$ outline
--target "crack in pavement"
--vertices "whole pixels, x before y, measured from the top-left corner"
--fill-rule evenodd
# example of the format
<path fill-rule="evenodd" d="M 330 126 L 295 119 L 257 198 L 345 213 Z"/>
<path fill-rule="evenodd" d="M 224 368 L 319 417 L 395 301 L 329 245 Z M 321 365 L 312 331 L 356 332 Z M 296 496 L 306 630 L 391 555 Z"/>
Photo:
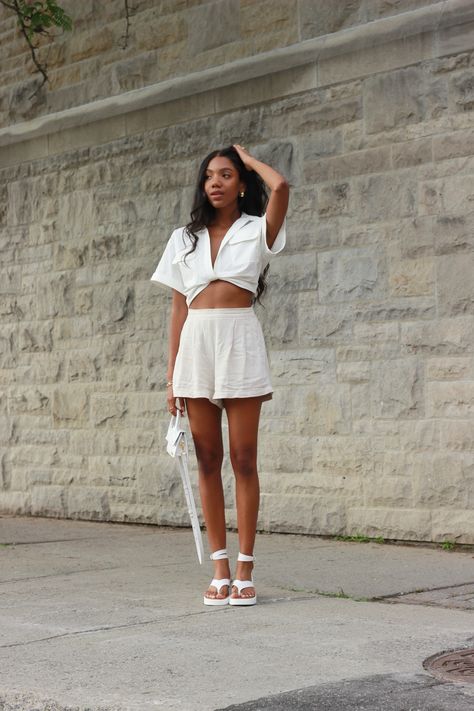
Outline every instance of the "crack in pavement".
<path fill-rule="evenodd" d="M 372 601 L 385 601 L 391 598 L 397 598 L 409 595 L 419 594 L 429 592 L 433 592 L 450 589 L 463 587 L 467 585 L 474 585 L 474 581 L 469 581 L 455 584 L 436 587 L 426 588 L 418 588 L 413 590 L 387 594 L 388 595 L 376 596 L 369 599 Z"/>
<path fill-rule="evenodd" d="M 138 627 L 153 624 L 158 624 L 176 620 L 184 619 L 198 615 L 207 614 L 206 610 L 182 614 L 159 619 L 149 620 L 113 625 L 106 625 L 94 628 L 74 631 L 31 640 L 0 645 L 0 649 L 19 647 L 58 639 L 71 637 L 118 629 Z"/>
<path fill-rule="evenodd" d="M 0 585 L 4 584 L 22 582 L 30 581 L 47 578 L 57 578 L 67 576 L 74 575 L 91 572 L 95 572 L 115 570 L 119 570 L 122 566 L 114 566 L 109 568 L 105 567 L 89 569 L 83 569 L 76 571 L 65 571 L 57 573 L 26 577 L 22 578 L 9 579 L 5 580 L 0 580 Z"/>

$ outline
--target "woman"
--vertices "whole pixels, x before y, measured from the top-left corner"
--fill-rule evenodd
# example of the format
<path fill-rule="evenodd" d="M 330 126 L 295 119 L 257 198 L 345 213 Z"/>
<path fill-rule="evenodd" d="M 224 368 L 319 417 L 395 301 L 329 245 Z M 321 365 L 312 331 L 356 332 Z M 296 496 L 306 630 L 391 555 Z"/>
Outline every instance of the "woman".
<path fill-rule="evenodd" d="M 270 257 L 284 248 L 289 189 L 286 179 L 269 166 L 253 157 L 241 145 L 235 144 L 225 149 L 213 151 L 201 162 L 190 223 L 174 230 L 151 280 L 173 288 L 170 324 L 167 398 L 169 413 L 177 414 L 176 398 L 181 413 L 187 412 L 198 461 L 200 494 L 215 576 L 204 596 L 205 605 L 251 605 L 256 603 L 256 593 L 253 584 L 253 554 L 259 504 L 259 483 L 257 469 L 257 434 L 262 401 L 273 398 L 262 328 L 252 307 L 266 288 L 264 279 Z M 239 546 L 236 574 L 231 586 L 229 561 L 226 549 L 226 531 L 221 468 L 223 457 L 221 420 L 224 407 L 228 418 L 230 457 L 236 481 L 236 497 Z M 271 191 L 269 200 L 264 187 L 265 182 Z"/>

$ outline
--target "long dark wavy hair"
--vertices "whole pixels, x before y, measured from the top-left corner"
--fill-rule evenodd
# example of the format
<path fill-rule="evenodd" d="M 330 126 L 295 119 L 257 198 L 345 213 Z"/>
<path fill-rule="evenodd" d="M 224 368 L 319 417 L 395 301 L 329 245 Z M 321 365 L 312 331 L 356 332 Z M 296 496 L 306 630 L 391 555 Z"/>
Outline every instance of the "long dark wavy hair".
<path fill-rule="evenodd" d="M 195 233 L 211 224 L 216 214 L 216 210 L 209 201 L 205 192 L 204 185 L 209 162 L 216 156 L 228 158 L 234 165 L 238 172 L 241 181 L 245 183 L 244 197 L 238 196 L 238 207 L 240 211 L 252 215 L 263 216 L 268 200 L 264 182 L 256 172 L 248 170 L 234 147 L 230 146 L 225 148 L 212 151 L 203 160 L 199 168 L 197 183 L 195 190 L 192 208 L 190 213 L 191 221 L 185 225 L 185 230 L 192 242 L 192 247 L 188 254 L 195 250 L 200 237 Z M 253 298 L 252 303 L 259 302 L 266 288 L 266 277 L 269 267 L 268 263 L 259 277 L 256 294 Z"/>

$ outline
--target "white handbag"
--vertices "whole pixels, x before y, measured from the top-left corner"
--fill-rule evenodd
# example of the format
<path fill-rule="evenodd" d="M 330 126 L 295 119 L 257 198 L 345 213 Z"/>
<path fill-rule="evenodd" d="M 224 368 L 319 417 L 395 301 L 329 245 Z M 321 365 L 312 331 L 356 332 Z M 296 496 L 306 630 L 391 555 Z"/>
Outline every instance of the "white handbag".
<path fill-rule="evenodd" d="M 186 431 L 181 424 L 181 414 L 178 408 L 176 416 L 172 416 L 169 425 L 166 437 L 167 445 L 167 451 L 170 456 L 177 459 L 184 490 L 195 541 L 198 558 L 202 565 L 203 551 L 203 545 L 202 536 L 188 469 L 188 448 Z"/>

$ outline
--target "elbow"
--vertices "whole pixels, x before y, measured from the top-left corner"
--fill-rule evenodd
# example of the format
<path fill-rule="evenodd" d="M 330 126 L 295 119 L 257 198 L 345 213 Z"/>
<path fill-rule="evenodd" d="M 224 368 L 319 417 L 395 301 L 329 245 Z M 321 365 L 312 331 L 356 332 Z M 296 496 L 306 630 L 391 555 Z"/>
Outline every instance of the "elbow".
<path fill-rule="evenodd" d="M 274 191 L 274 192 L 278 192 L 284 194 L 289 194 L 289 184 L 283 177 L 280 182 L 275 186 Z"/>

